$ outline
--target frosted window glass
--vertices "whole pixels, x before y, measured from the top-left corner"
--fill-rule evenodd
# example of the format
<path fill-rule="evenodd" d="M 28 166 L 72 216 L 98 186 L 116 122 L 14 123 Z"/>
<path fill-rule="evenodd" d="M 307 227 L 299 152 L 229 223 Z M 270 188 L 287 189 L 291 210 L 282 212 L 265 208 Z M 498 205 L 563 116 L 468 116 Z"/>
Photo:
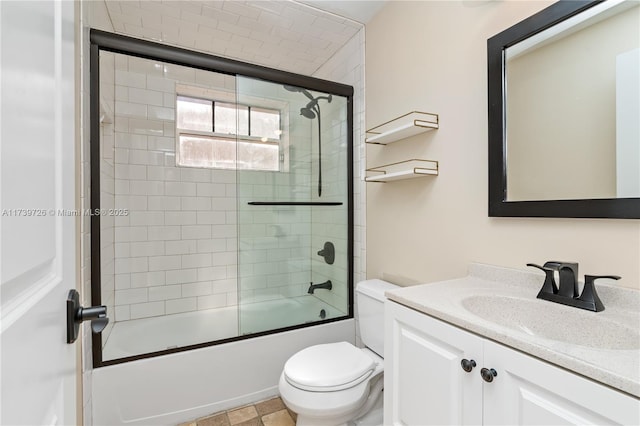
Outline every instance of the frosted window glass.
<path fill-rule="evenodd" d="M 201 131 L 213 131 L 213 118 L 212 101 L 179 96 L 177 98 L 177 127 L 183 129 Z"/>
<path fill-rule="evenodd" d="M 238 141 L 238 155 L 237 168 L 240 169 L 262 170 L 279 171 L 279 146 L 275 144 L 268 144 L 245 142 Z"/>
<path fill-rule="evenodd" d="M 272 139 L 279 139 L 281 134 L 280 123 L 280 115 L 279 111 L 252 107 L 251 110 L 251 117 L 250 121 L 251 125 L 251 136 L 264 137 Z"/>
<path fill-rule="evenodd" d="M 201 137 L 180 135 L 179 140 L 179 162 L 180 166 L 215 168 L 230 169 L 235 169 L 237 164 L 238 169 L 264 170 L 279 171 L 279 148 L 277 144 L 267 144 L 251 142 L 237 142 L 233 139 L 218 138 L 205 136 Z M 236 155 L 238 159 L 236 163 Z"/>
<path fill-rule="evenodd" d="M 249 122 L 248 107 L 246 106 L 215 102 L 215 132 L 218 133 L 245 136 L 249 135 Z M 238 129 L 236 134 L 236 122 Z"/>

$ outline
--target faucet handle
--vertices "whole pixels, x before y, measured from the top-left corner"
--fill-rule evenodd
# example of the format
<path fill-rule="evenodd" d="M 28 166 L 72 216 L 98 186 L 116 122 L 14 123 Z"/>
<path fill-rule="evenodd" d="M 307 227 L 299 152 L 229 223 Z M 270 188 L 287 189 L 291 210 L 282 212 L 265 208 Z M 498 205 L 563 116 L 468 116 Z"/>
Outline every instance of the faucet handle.
<path fill-rule="evenodd" d="M 559 282 L 555 294 L 571 298 L 576 298 L 578 295 L 578 286 L 577 282 L 578 274 L 578 268 L 579 266 L 577 262 L 553 261 L 547 261 L 542 267 L 554 270 L 554 276 L 557 276 Z"/>
<path fill-rule="evenodd" d="M 545 273 L 545 280 L 543 285 L 538 295 L 539 298 L 540 293 L 553 294 L 557 294 L 558 290 L 554 277 L 554 269 L 547 267 L 548 262 L 543 266 L 531 263 L 527 263 L 527 266 L 534 267 L 541 270 Z"/>
<path fill-rule="evenodd" d="M 558 293 L 559 295 L 574 298 L 578 297 L 578 263 L 562 263 L 558 269 L 559 277 L 559 286 Z"/>
<path fill-rule="evenodd" d="M 585 275 L 585 280 L 584 287 L 582 293 L 577 299 L 589 304 L 589 309 L 598 312 L 603 311 L 605 308 L 596 291 L 594 283 L 595 279 L 605 278 L 617 280 L 621 278 L 620 276 L 610 275 Z"/>

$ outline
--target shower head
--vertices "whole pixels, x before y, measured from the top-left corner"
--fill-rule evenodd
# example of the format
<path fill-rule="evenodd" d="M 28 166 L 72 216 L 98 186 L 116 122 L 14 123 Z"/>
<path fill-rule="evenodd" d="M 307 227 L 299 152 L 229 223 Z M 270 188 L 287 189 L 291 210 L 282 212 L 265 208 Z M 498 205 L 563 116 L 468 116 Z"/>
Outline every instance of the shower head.
<path fill-rule="evenodd" d="M 308 102 L 306 106 L 300 109 L 300 115 L 308 119 L 315 119 L 317 116 L 318 128 L 318 196 L 322 196 L 322 158 L 321 151 L 322 147 L 321 138 L 322 134 L 321 129 L 321 113 L 318 101 L 322 99 L 327 101 L 329 104 L 332 100 L 332 95 L 313 97 L 307 90 L 297 86 L 287 85 L 283 85 L 284 89 L 291 92 L 304 94 L 310 101 Z"/>
<path fill-rule="evenodd" d="M 314 119 L 319 112 L 319 108 L 318 101 L 322 99 L 326 100 L 329 104 L 332 100 L 332 95 L 330 94 L 327 96 L 320 96 L 316 98 L 312 98 L 310 102 L 305 107 L 300 109 L 300 114 L 305 117 L 309 119 Z"/>
<path fill-rule="evenodd" d="M 312 109 L 308 106 L 307 107 L 301 108 L 300 111 L 300 115 L 304 116 L 304 117 L 309 119 L 313 119 L 317 116 L 316 115 Z"/>
<path fill-rule="evenodd" d="M 284 89 L 291 92 L 297 93 L 301 93 L 311 100 L 313 100 L 314 99 L 312 95 L 305 89 L 297 86 L 287 85 L 283 85 Z"/>

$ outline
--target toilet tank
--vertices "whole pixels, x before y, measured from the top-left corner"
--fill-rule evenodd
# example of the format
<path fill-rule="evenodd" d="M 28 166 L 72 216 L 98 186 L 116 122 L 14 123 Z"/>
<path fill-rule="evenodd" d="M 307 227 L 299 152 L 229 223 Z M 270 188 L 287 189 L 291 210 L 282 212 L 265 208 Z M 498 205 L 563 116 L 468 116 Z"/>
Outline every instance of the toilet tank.
<path fill-rule="evenodd" d="M 384 302 L 386 299 L 384 295 L 384 291 L 396 289 L 399 286 L 377 279 L 363 281 L 358 283 L 356 287 L 357 318 L 359 322 L 359 327 L 361 339 L 365 346 L 372 350 L 380 356 L 384 357 Z"/>

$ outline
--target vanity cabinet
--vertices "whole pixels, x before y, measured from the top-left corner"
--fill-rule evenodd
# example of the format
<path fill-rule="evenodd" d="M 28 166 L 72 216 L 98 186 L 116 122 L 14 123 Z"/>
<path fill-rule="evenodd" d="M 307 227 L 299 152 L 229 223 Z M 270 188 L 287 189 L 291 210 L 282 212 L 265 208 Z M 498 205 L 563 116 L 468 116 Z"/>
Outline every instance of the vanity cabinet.
<path fill-rule="evenodd" d="M 505 424 L 624 424 L 635 425 L 640 423 L 640 403 L 638 399 L 535 358 L 391 301 L 387 301 L 385 308 L 385 364 L 384 425 Z M 487 381 L 481 375 L 482 369 L 486 369 L 485 374 Z M 461 366 L 464 359 L 466 365 L 468 372 Z"/>
<path fill-rule="evenodd" d="M 482 415 L 482 378 L 476 373 L 482 364 L 482 342 L 477 336 L 392 302 L 385 302 L 385 386 L 384 397 L 385 425 L 470 424 L 478 423 Z M 461 367 L 461 359 L 474 360 L 477 366 L 468 374 Z"/>

